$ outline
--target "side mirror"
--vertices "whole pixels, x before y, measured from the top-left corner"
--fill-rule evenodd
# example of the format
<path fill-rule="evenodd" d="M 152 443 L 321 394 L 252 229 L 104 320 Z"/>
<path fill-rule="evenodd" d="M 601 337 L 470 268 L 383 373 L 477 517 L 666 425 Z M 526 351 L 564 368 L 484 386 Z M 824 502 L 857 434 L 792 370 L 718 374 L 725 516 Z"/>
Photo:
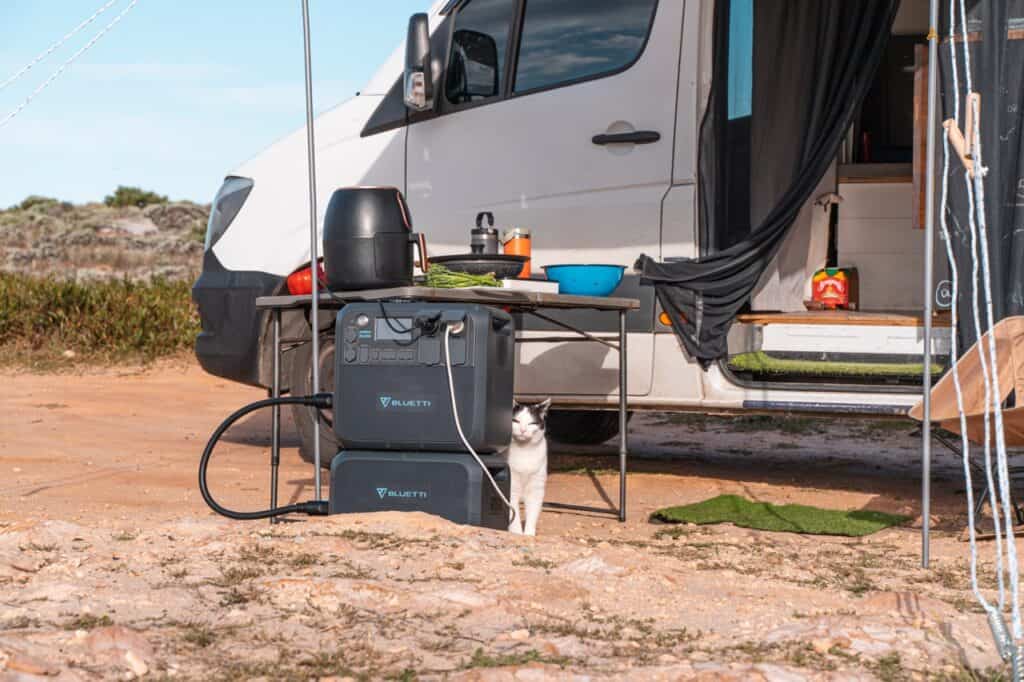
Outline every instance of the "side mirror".
<path fill-rule="evenodd" d="M 455 30 L 452 43 L 453 51 L 446 88 L 450 101 L 457 103 L 464 103 L 499 95 L 499 59 L 497 43 L 490 35 L 470 30 Z"/>
<path fill-rule="evenodd" d="M 404 78 L 404 101 L 407 107 L 415 111 L 423 111 L 433 107 L 433 81 L 428 16 L 424 13 L 417 13 L 410 18 L 408 29 Z"/>

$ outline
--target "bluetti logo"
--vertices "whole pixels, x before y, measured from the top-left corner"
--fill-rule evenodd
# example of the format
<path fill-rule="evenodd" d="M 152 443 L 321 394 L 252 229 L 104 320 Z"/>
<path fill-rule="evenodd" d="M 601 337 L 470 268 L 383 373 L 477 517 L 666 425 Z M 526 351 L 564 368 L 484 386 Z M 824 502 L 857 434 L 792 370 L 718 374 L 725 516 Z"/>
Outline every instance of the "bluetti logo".
<path fill-rule="evenodd" d="M 429 495 L 427 491 L 407 490 L 395 490 L 385 487 L 377 487 L 376 492 L 381 500 L 388 499 L 421 500 L 428 499 Z"/>
<path fill-rule="evenodd" d="M 408 410 L 427 410 L 433 408 L 433 401 L 424 399 L 416 400 L 409 400 L 401 399 L 386 395 L 378 396 L 379 406 L 384 410 L 395 410 L 399 409 Z"/>

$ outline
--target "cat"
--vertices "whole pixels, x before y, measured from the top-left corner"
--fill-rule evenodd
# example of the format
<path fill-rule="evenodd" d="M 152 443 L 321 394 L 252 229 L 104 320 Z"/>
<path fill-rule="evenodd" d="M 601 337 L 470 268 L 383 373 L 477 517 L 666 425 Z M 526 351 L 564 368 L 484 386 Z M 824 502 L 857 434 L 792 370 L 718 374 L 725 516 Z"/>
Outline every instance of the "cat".
<path fill-rule="evenodd" d="M 536 405 L 514 404 L 512 438 L 507 458 L 511 474 L 510 499 L 514 514 L 508 530 L 515 534 L 536 535 L 537 523 L 542 509 L 546 487 L 548 456 L 546 433 L 546 420 L 552 400 L 548 399 Z M 525 524 L 520 517 L 520 501 L 525 508 Z"/>

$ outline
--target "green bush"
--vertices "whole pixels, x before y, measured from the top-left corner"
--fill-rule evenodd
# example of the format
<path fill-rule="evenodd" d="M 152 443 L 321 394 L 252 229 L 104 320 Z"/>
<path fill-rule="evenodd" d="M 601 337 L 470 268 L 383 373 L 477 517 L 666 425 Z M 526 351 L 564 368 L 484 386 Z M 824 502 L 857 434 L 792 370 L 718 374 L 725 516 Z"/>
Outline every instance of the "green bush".
<path fill-rule="evenodd" d="M 14 208 L 16 208 L 23 210 L 28 210 L 37 206 L 45 206 L 54 205 L 60 203 L 57 199 L 38 195 L 30 195 Z"/>
<path fill-rule="evenodd" d="M 146 362 L 191 348 L 199 329 L 199 320 L 190 299 L 190 285 L 186 282 L 157 279 L 143 282 L 124 280 L 86 282 L 0 273 L 0 364 L 37 364 L 41 362 L 67 360 L 65 353 L 72 350 L 75 361 L 128 362 Z"/>
<path fill-rule="evenodd" d="M 107 206 L 114 207 L 142 207 L 153 204 L 163 204 L 168 202 L 168 197 L 134 187 L 119 186 L 112 195 L 109 195 L 104 198 L 104 202 Z"/>

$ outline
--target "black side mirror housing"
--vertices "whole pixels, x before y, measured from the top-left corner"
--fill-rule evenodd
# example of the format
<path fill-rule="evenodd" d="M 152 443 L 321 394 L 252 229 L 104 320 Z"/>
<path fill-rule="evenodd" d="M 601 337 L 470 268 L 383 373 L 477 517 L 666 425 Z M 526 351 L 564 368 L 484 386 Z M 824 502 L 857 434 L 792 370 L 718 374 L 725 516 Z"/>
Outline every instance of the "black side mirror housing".
<path fill-rule="evenodd" d="M 407 107 L 415 111 L 424 111 L 433 108 L 434 94 L 428 15 L 424 13 L 417 13 L 410 18 L 407 37 L 404 79 L 404 100 Z"/>

